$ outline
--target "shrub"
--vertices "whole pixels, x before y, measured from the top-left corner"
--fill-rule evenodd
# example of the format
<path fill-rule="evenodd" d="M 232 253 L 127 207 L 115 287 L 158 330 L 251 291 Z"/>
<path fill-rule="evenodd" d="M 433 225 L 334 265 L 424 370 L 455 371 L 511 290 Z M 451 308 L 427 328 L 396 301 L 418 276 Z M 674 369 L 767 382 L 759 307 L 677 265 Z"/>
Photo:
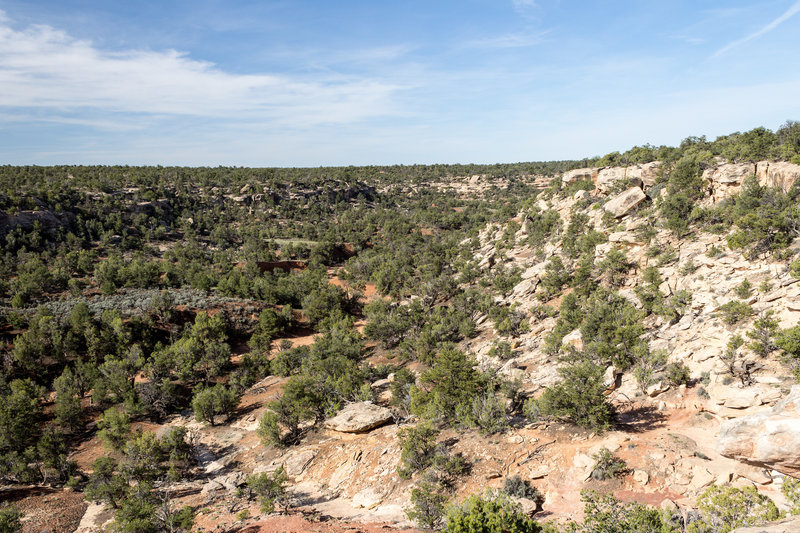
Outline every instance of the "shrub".
<path fill-rule="evenodd" d="M 666 380 L 673 386 L 686 385 L 690 379 L 690 369 L 682 362 L 672 362 L 667 365 L 665 369 Z"/>
<path fill-rule="evenodd" d="M 681 289 L 668 297 L 656 310 L 658 314 L 665 318 L 674 322 L 678 320 L 682 317 L 692 301 L 692 296 L 687 290 Z"/>
<path fill-rule="evenodd" d="M 744 345 L 744 341 L 740 335 L 735 335 L 730 338 L 725 351 L 720 355 L 721 361 L 725 364 L 729 374 L 733 377 L 739 378 L 742 384 L 746 386 L 751 384 L 750 372 L 755 363 L 748 360 L 743 353 L 738 350 Z"/>
<path fill-rule="evenodd" d="M 628 260 L 625 252 L 617 248 L 614 248 L 607 253 L 605 258 L 599 265 L 600 272 L 604 273 L 609 283 L 613 287 L 619 287 L 624 283 L 625 277 L 632 265 Z"/>
<path fill-rule="evenodd" d="M 438 477 L 439 483 L 446 487 L 452 488 L 457 478 L 469 474 L 472 468 L 472 464 L 460 453 L 452 455 L 451 456 L 443 446 L 439 446 L 436 450 L 433 457 L 432 467 L 435 472 L 434 476 Z"/>
<path fill-rule="evenodd" d="M 277 413 L 270 411 L 265 411 L 259 421 L 259 425 L 257 429 L 257 433 L 261 439 L 262 444 L 277 447 L 281 447 L 285 446 L 282 436 L 282 431 L 279 422 L 279 417 Z"/>
<path fill-rule="evenodd" d="M 610 495 L 597 493 L 592 491 L 584 491 L 582 495 L 585 519 L 583 524 L 579 525 L 570 522 L 566 530 L 575 533 L 682 533 L 681 521 L 676 519 L 667 511 L 660 511 L 646 505 L 620 502 Z"/>
<path fill-rule="evenodd" d="M 602 365 L 612 364 L 620 370 L 628 369 L 647 348 L 647 344 L 642 338 L 644 329 L 641 323 L 644 313 L 636 309 L 628 300 L 616 293 L 605 291 L 598 291 L 590 300 L 583 310 L 580 330 L 586 347 L 585 351 Z"/>
<path fill-rule="evenodd" d="M 83 418 L 83 413 L 81 405 L 81 392 L 75 374 L 70 367 L 66 367 L 60 376 L 54 380 L 53 386 L 56 392 L 56 397 L 54 409 L 54 413 L 57 421 L 60 426 L 68 430 L 74 431 L 78 429 L 82 426 Z"/>
<path fill-rule="evenodd" d="M 396 469 L 401 478 L 408 479 L 416 472 L 423 470 L 432 464 L 437 451 L 436 439 L 439 433 L 429 422 L 421 422 L 417 426 L 401 430 L 399 434 L 401 453 L 400 463 Z"/>
<path fill-rule="evenodd" d="M 760 314 L 753 324 L 753 330 L 747 332 L 746 336 L 754 340 L 748 344 L 748 348 L 761 357 L 766 357 L 777 348 L 774 337 L 778 330 L 778 321 L 773 318 L 773 311 L 769 310 Z"/>
<path fill-rule="evenodd" d="M 34 445 L 41 434 L 40 425 L 42 410 L 40 399 L 42 392 L 30 379 L 16 379 L 7 385 L 0 379 L 0 395 L 2 399 L 0 403 L 0 454 L 11 452 L 22 452 L 30 446 Z"/>
<path fill-rule="evenodd" d="M 170 480 L 176 481 L 182 478 L 190 468 L 194 461 L 194 454 L 191 436 L 186 428 L 182 426 L 170 428 L 162 437 L 159 444 L 161 449 L 164 462 L 162 468 L 166 470 L 167 475 Z"/>
<path fill-rule="evenodd" d="M 530 330 L 530 324 L 524 311 L 520 309 L 518 304 L 514 304 L 510 307 L 495 307 L 490 312 L 490 317 L 494 320 L 496 333 L 500 335 L 509 335 L 516 337 Z"/>
<path fill-rule="evenodd" d="M 668 194 L 666 198 L 661 202 L 660 209 L 661 215 L 665 220 L 665 226 L 676 234 L 680 235 L 688 230 L 695 203 L 702 195 L 702 169 L 701 164 L 702 156 L 687 153 L 677 162 L 670 173 L 666 189 Z"/>
<path fill-rule="evenodd" d="M 119 464 L 119 472 L 126 480 L 143 481 L 153 481 L 161 475 L 163 470 L 164 453 L 158 439 L 153 432 L 144 432 L 136 435 L 126 442 L 124 450 L 124 455 Z"/>
<path fill-rule="evenodd" d="M 528 236 L 529 245 L 533 247 L 538 247 L 544 244 L 551 235 L 561 230 L 561 219 L 557 211 L 551 210 L 540 211 L 537 207 L 527 215 L 526 229 Z"/>
<path fill-rule="evenodd" d="M 22 531 L 21 519 L 23 515 L 16 507 L 7 504 L 3 504 L 0 508 L 0 533 L 17 533 Z"/>
<path fill-rule="evenodd" d="M 735 293 L 737 297 L 743 300 L 749 298 L 752 293 L 752 285 L 748 279 L 745 279 L 741 284 L 734 289 L 734 293 Z"/>
<path fill-rule="evenodd" d="M 291 308 L 285 305 L 280 314 L 271 309 L 266 309 L 261 312 L 255 329 L 248 343 L 251 349 L 263 352 L 269 352 L 270 347 L 272 340 L 282 334 L 291 324 Z"/>
<path fill-rule="evenodd" d="M 696 264 L 692 259 L 688 259 L 679 269 L 679 273 L 684 276 L 691 275 L 699 269 L 700 265 Z"/>
<path fill-rule="evenodd" d="M 505 479 L 502 489 L 502 492 L 512 497 L 528 499 L 537 503 L 537 505 L 541 505 L 544 501 L 544 497 L 538 489 L 530 484 L 529 480 L 525 480 L 518 476 L 512 476 Z"/>
<path fill-rule="evenodd" d="M 567 418 L 572 420 L 578 425 L 599 433 L 610 428 L 615 419 L 616 414 L 614 408 L 608 401 L 604 393 L 605 389 L 603 382 L 604 369 L 588 360 L 558 370 L 562 377 L 562 381 L 544 392 L 535 403 L 535 410 L 532 406 L 525 410 L 529 413 L 537 411 L 541 416 L 550 417 Z"/>
<path fill-rule="evenodd" d="M 602 448 L 599 452 L 593 455 L 595 462 L 592 472 L 592 477 L 597 480 L 605 480 L 612 479 L 623 474 L 627 471 L 627 466 L 624 461 L 616 457 L 607 448 Z"/>
<path fill-rule="evenodd" d="M 539 294 L 539 300 L 546 301 L 560 293 L 561 289 L 570 282 L 571 277 L 564 264 L 560 256 L 554 255 L 548 262 L 545 267 L 545 273 L 542 277 L 540 283 L 541 290 Z"/>
<path fill-rule="evenodd" d="M 659 287 L 663 280 L 657 267 L 651 266 L 645 269 L 642 276 L 644 283 L 635 287 L 634 291 L 646 312 L 651 313 L 663 306 L 664 295 L 660 292 Z"/>
<path fill-rule="evenodd" d="M 513 353 L 512 348 L 510 343 L 506 341 L 495 341 L 487 354 L 492 357 L 497 357 L 502 360 L 507 360 L 513 358 Z"/>
<path fill-rule="evenodd" d="M 308 346 L 297 346 L 297 347 L 285 349 L 280 349 L 270 364 L 270 368 L 275 375 L 286 377 L 290 375 L 295 374 L 300 370 L 303 360 L 309 356 L 310 350 Z"/>
<path fill-rule="evenodd" d="M 493 392 L 487 391 L 488 392 L 474 398 L 471 403 L 459 405 L 459 410 L 458 417 L 465 425 L 478 427 L 481 435 L 486 435 L 498 433 L 505 431 L 509 425 L 508 419 L 506 413 L 504 402 L 496 396 Z"/>
<path fill-rule="evenodd" d="M 430 482 L 425 481 L 418 486 L 412 489 L 410 499 L 411 507 L 405 509 L 405 513 L 408 518 L 422 528 L 432 530 L 437 530 L 441 528 L 444 520 L 445 506 L 449 498 L 443 491 L 441 486 Z"/>
<path fill-rule="evenodd" d="M 558 311 L 552 307 L 548 305 L 544 305 L 536 304 L 530 308 L 530 312 L 533 318 L 537 320 L 543 320 L 547 318 L 554 318 L 558 315 Z"/>
<path fill-rule="evenodd" d="M 520 506 L 516 504 L 506 495 L 500 492 L 487 491 L 484 495 L 471 495 L 461 504 L 450 508 L 447 513 L 444 533 L 539 533 L 543 528 L 522 512 Z"/>
<path fill-rule="evenodd" d="M 325 399 L 319 386 L 310 377 L 293 376 L 286 384 L 281 398 L 269 404 L 269 408 L 261 418 L 257 432 L 265 444 L 281 447 L 296 442 L 301 435 L 300 428 L 301 422 L 311 419 L 318 420 L 325 419 Z M 285 436 L 283 433 L 283 429 L 287 430 Z"/>
<path fill-rule="evenodd" d="M 165 531 L 172 533 L 190 532 L 194 524 L 195 518 L 194 510 L 190 506 L 185 506 L 175 511 L 168 506 L 162 506 L 160 516 L 163 523 L 162 525 Z"/>
<path fill-rule="evenodd" d="M 789 513 L 793 515 L 800 515 L 800 479 L 785 477 L 781 489 L 790 507 Z"/>
<path fill-rule="evenodd" d="M 796 279 L 800 279 L 800 259 L 797 259 L 790 264 L 790 269 L 789 267 L 791 277 L 795 278 Z"/>
<path fill-rule="evenodd" d="M 633 373 L 639 385 L 641 392 L 645 393 L 647 389 L 656 381 L 656 374 L 664 368 L 667 363 L 668 355 L 665 350 L 652 350 L 641 356 L 634 367 Z"/>
<path fill-rule="evenodd" d="M 276 504 L 280 504 L 285 507 L 287 503 L 287 493 L 286 484 L 289 480 L 282 466 L 270 474 L 266 472 L 251 475 L 246 478 L 246 483 L 248 488 L 259 500 L 262 513 L 272 513 L 275 509 Z"/>
<path fill-rule="evenodd" d="M 398 407 L 404 406 L 407 408 L 410 403 L 410 389 L 416 382 L 416 375 L 411 371 L 406 368 L 402 368 L 395 372 L 394 378 L 389 387 L 391 394 L 391 405 Z"/>
<path fill-rule="evenodd" d="M 117 451 L 121 450 L 129 435 L 130 431 L 130 418 L 126 411 L 116 407 L 112 407 L 104 411 L 104 412 L 97 425 L 99 430 L 98 437 L 110 448 Z"/>
<path fill-rule="evenodd" d="M 753 315 L 754 312 L 751 306 L 744 302 L 735 300 L 733 300 L 719 307 L 717 311 L 718 316 L 722 316 L 724 322 L 729 325 L 733 325 Z"/>
<path fill-rule="evenodd" d="M 411 411 L 418 416 L 427 418 L 452 422 L 456 420 L 456 410 L 459 405 L 471 403 L 473 398 L 478 395 L 485 385 L 483 376 L 475 368 L 475 363 L 462 352 L 453 348 L 446 348 L 437 355 L 430 369 L 422 373 L 420 380 L 421 387 L 411 387 Z"/>
<path fill-rule="evenodd" d="M 121 476 L 115 474 L 117 464 L 115 460 L 110 457 L 105 456 L 97 459 L 93 464 L 92 473 L 89 477 L 89 481 L 85 490 L 85 495 L 87 499 L 95 502 L 100 501 L 107 503 L 114 508 L 118 507 L 119 503 L 123 500 L 128 489 L 128 482 Z"/>
<path fill-rule="evenodd" d="M 702 493 L 696 502 L 702 519 L 690 524 L 687 529 L 687 533 L 728 533 L 736 528 L 757 525 L 780 518 L 781 514 L 773 502 L 767 497 L 759 493 L 755 487 L 738 488 L 732 487 L 711 486 Z"/>
<path fill-rule="evenodd" d="M 192 405 L 195 417 L 198 422 L 204 422 L 214 425 L 215 416 L 224 415 L 228 418 L 238 405 L 240 401 L 240 396 L 234 388 L 229 388 L 222 384 L 217 384 L 213 387 L 205 388 L 196 392 L 192 400 Z"/>

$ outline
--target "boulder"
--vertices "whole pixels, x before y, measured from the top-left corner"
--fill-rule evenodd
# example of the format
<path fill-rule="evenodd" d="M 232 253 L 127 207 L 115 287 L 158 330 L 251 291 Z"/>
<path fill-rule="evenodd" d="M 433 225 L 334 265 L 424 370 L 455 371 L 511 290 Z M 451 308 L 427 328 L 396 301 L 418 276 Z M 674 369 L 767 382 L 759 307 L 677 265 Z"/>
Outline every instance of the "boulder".
<path fill-rule="evenodd" d="M 532 516 L 538 512 L 541 508 L 539 502 L 525 498 L 520 498 L 514 497 L 512 500 L 518 504 L 522 513 L 528 516 Z"/>
<path fill-rule="evenodd" d="M 742 463 L 737 463 L 734 468 L 734 474 L 739 477 L 761 485 L 771 484 L 773 481 L 772 477 L 767 469 L 759 468 Z"/>
<path fill-rule="evenodd" d="M 615 243 L 634 244 L 638 244 L 635 235 L 630 232 L 626 231 L 622 231 L 618 232 L 613 232 L 608 235 L 608 242 Z"/>
<path fill-rule="evenodd" d="M 633 473 L 633 477 L 635 481 L 642 485 L 646 485 L 649 481 L 649 475 L 646 471 L 636 469 Z"/>
<path fill-rule="evenodd" d="M 748 163 L 736 164 L 738 163 L 728 163 L 706 169 L 703 173 L 702 178 L 709 183 L 712 187 L 716 185 L 737 185 L 742 183 L 745 178 L 756 173 L 756 165 Z"/>
<path fill-rule="evenodd" d="M 617 369 L 613 366 L 608 366 L 605 371 L 603 378 L 603 383 L 606 388 L 617 389 L 621 385 L 622 379 L 622 372 Z"/>
<path fill-rule="evenodd" d="M 570 183 L 587 180 L 595 180 L 598 174 L 598 168 L 581 168 L 579 169 L 575 169 L 565 172 L 562 176 L 562 181 L 565 183 Z"/>
<path fill-rule="evenodd" d="M 655 397 L 671 389 L 669 383 L 663 380 L 660 380 L 647 387 L 646 391 L 647 395 L 651 397 Z"/>
<path fill-rule="evenodd" d="M 641 168 L 641 179 L 645 187 L 652 187 L 656 183 L 658 176 L 658 171 L 661 164 L 659 161 L 654 161 L 649 163 L 643 164 Z"/>
<path fill-rule="evenodd" d="M 595 183 L 595 187 L 602 193 L 607 194 L 617 181 L 626 180 L 630 181 L 632 185 L 642 186 L 641 171 L 640 167 L 610 167 L 601 169 L 598 173 Z"/>
<path fill-rule="evenodd" d="M 389 422 L 394 418 L 390 410 L 376 405 L 371 402 L 356 402 L 348 405 L 344 408 L 335 416 L 329 419 L 325 423 L 325 427 L 339 432 L 350 433 L 359 433 L 366 432 Z"/>
<path fill-rule="evenodd" d="M 563 337 L 562 342 L 562 346 L 569 346 L 573 347 L 576 351 L 584 351 L 584 343 L 581 331 L 577 329 L 571 332 Z"/>
<path fill-rule="evenodd" d="M 290 476 L 298 476 L 304 472 L 310 464 L 318 452 L 313 449 L 306 449 L 295 453 L 294 453 L 285 459 L 284 466 L 286 473 Z"/>
<path fill-rule="evenodd" d="M 590 199 L 590 195 L 589 191 L 583 190 L 579 190 L 573 195 L 573 199 L 577 201 L 578 200 L 586 200 Z"/>
<path fill-rule="evenodd" d="M 692 477 L 688 488 L 693 491 L 698 491 L 712 484 L 715 480 L 715 476 L 705 468 L 696 465 L 692 470 Z"/>
<path fill-rule="evenodd" d="M 771 411 L 730 420 L 722 424 L 717 444 L 717 450 L 721 455 L 753 465 L 773 469 L 790 476 L 800 477 L 800 385 L 795 385 L 789 395 L 775 405 Z"/>
<path fill-rule="evenodd" d="M 624 216 L 644 201 L 646 196 L 640 187 L 632 187 L 614 197 L 604 205 L 604 209 L 615 216 L 616 218 L 620 218 Z"/>

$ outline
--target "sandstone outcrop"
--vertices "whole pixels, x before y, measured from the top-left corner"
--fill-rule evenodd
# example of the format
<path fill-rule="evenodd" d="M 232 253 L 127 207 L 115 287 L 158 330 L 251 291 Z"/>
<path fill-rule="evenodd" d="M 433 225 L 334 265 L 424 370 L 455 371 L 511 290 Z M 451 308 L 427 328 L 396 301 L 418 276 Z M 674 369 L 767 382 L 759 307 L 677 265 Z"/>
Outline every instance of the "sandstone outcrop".
<path fill-rule="evenodd" d="M 640 177 L 645 187 L 652 187 L 656 182 L 658 178 L 658 172 L 662 162 L 654 161 L 649 163 L 643 164 L 641 168 L 641 173 Z"/>
<path fill-rule="evenodd" d="M 607 194 L 617 181 L 627 181 L 633 185 L 642 186 L 643 184 L 641 177 L 642 172 L 640 167 L 608 167 L 600 170 L 597 175 L 595 182 L 596 189 L 602 193 Z"/>
<path fill-rule="evenodd" d="M 786 191 L 790 189 L 794 183 L 800 179 L 800 165 L 786 162 L 775 162 L 761 161 L 756 166 L 756 174 L 760 184 L 772 187 L 778 187 Z"/>
<path fill-rule="evenodd" d="M 785 191 L 789 190 L 794 183 L 800 179 L 800 165 L 786 162 L 776 162 L 762 161 L 757 163 L 728 163 L 719 165 L 706 169 L 702 176 L 710 191 L 712 203 L 716 203 L 739 192 L 742 184 L 747 177 L 755 175 L 760 186 L 777 187 Z"/>
<path fill-rule="evenodd" d="M 598 168 L 581 168 L 579 169 L 575 169 L 565 172 L 562 177 L 563 183 L 571 183 L 586 180 L 596 180 L 598 173 Z"/>
<path fill-rule="evenodd" d="M 771 412 L 753 415 L 727 421 L 721 427 L 716 449 L 721 455 L 754 465 L 773 469 L 791 476 L 800 477 L 800 386 L 794 386 L 788 396 L 776 404 Z"/>
<path fill-rule="evenodd" d="M 360 433 L 365 432 L 383 425 L 391 421 L 393 416 L 390 410 L 379 406 L 369 402 L 357 402 L 348 405 L 344 408 L 335 416 L 329 419 L 325 422 L 325 427 L 339 432 L 350 433 Z"/>
<path fill-rule="evenodd" d="M 612 214 L 617 218 L 623 217 L 645 200 L 646 196 L 640 187 L 632 187 L 609 200 L 604 206 L 605 210 Z"/>

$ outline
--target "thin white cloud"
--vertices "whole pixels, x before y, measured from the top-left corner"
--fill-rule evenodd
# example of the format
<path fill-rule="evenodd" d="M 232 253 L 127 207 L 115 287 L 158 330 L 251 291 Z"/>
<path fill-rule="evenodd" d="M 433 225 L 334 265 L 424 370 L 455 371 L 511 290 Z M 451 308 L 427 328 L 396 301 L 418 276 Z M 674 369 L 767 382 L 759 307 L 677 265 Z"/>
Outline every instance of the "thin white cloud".
<path fill-rule="evenodd" d="M 404 87 L 363 77 L 343 76 L 334 73 L 302 77 L 265 73 L 241 75 L 226 72 L 210 62 L 200 61 L 178 51 L 129 50 L 121 52 L 110 52 L 97 48 L 92 42 L 73 38 L 66 32 L 42 24 L 16 30 L 6 15 L 0 12 L 0 107 L 8 109 L 26 109 L 47 110 L 49 120 L 72 120 L 70 113 L 80 110 L 84 113 L 114 113 L 218 118 L 268 122 L 272 124 L 303 124 L 346 123 L 393 113 L 393 95 Z"/>
<path fill-rule="evenodd" d="M 503 48 L 521 48 L 535 46 L 541 44 L 549 31 L 543 31 L 538 33 L 512 33 L 498 36 L 472 40 L 465 43 L 465 47 L 472 48 L 502 49 Z"/>
<path fill-rule="evenodd" d="M 692 45 L 700 45 L 706 42 L 706 39 L 699 37 L 683 34 L 675 34 L 670 36 L 671 39 L 682 42 Z"/>
<path fill-rule="evenodd" d="M 711 57 L 716 57 L 725 53 L 732 49 L 752 40 L 759 38 L 775 29 L 781 24 L 799 12 L 800 12 L 800 0 L 798 0 L 784 13 L 757 31 L 750 34 L 738 40 L 734 41 L 723 47 L 713 54 Z"/>
<path fill-rule="evenodd" d="M 518 11 L 531 8 L 536 6 L 536 0 L 512 0 L 512 4 L 514 8 Z"/>

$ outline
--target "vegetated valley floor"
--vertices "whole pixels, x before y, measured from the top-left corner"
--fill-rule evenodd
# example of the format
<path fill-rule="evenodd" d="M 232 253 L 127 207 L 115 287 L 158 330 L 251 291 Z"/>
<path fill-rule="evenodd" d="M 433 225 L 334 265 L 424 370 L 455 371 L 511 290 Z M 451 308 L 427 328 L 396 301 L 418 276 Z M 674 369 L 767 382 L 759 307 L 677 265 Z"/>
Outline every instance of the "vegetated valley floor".
<path fill-rule="evenodd" d="M 746 163 L 699 159 L 690 151 L 631 165 L 562 163 L 480 167 L 403 167 L 328 169 L 133 169 L 125 167 L 3 168 L 3 338 L 0 499 L 22 512 L 22 531 L 89 532 L 136 529 L 204 531 L 381 531 L 425 526 L 414 518 L 415 491 L 425 487 L 454 504 L 520 478 L 541 497 L 511 495 L 515 506 L 539 522 L 583 521 L 587 490 L 665 510 L 679 524 L 698 518 L 697 499 L 712 486 L 754 490 L 788 510 L 791 494 L 782 488 L 800 473 L 800 424 L 768 434 L 771 417 L 800 421 L 791 406 L 800 360 L 800 255 L 797 181 L 800 165 L 774 160 Z M 409 463 L 409 430 L 431 427 L 432 447 Z M 267 505 L 253 480 L 287 476 Z M 623 466 L 605 477 L 597 459 L 605 453 Z M 190 450 L 168 442 L 175 427 Z M 187 508 L 193 525 L 174 523 Z M 334 417 L 341 408 L 353 416 L 344 422 Z"/>

